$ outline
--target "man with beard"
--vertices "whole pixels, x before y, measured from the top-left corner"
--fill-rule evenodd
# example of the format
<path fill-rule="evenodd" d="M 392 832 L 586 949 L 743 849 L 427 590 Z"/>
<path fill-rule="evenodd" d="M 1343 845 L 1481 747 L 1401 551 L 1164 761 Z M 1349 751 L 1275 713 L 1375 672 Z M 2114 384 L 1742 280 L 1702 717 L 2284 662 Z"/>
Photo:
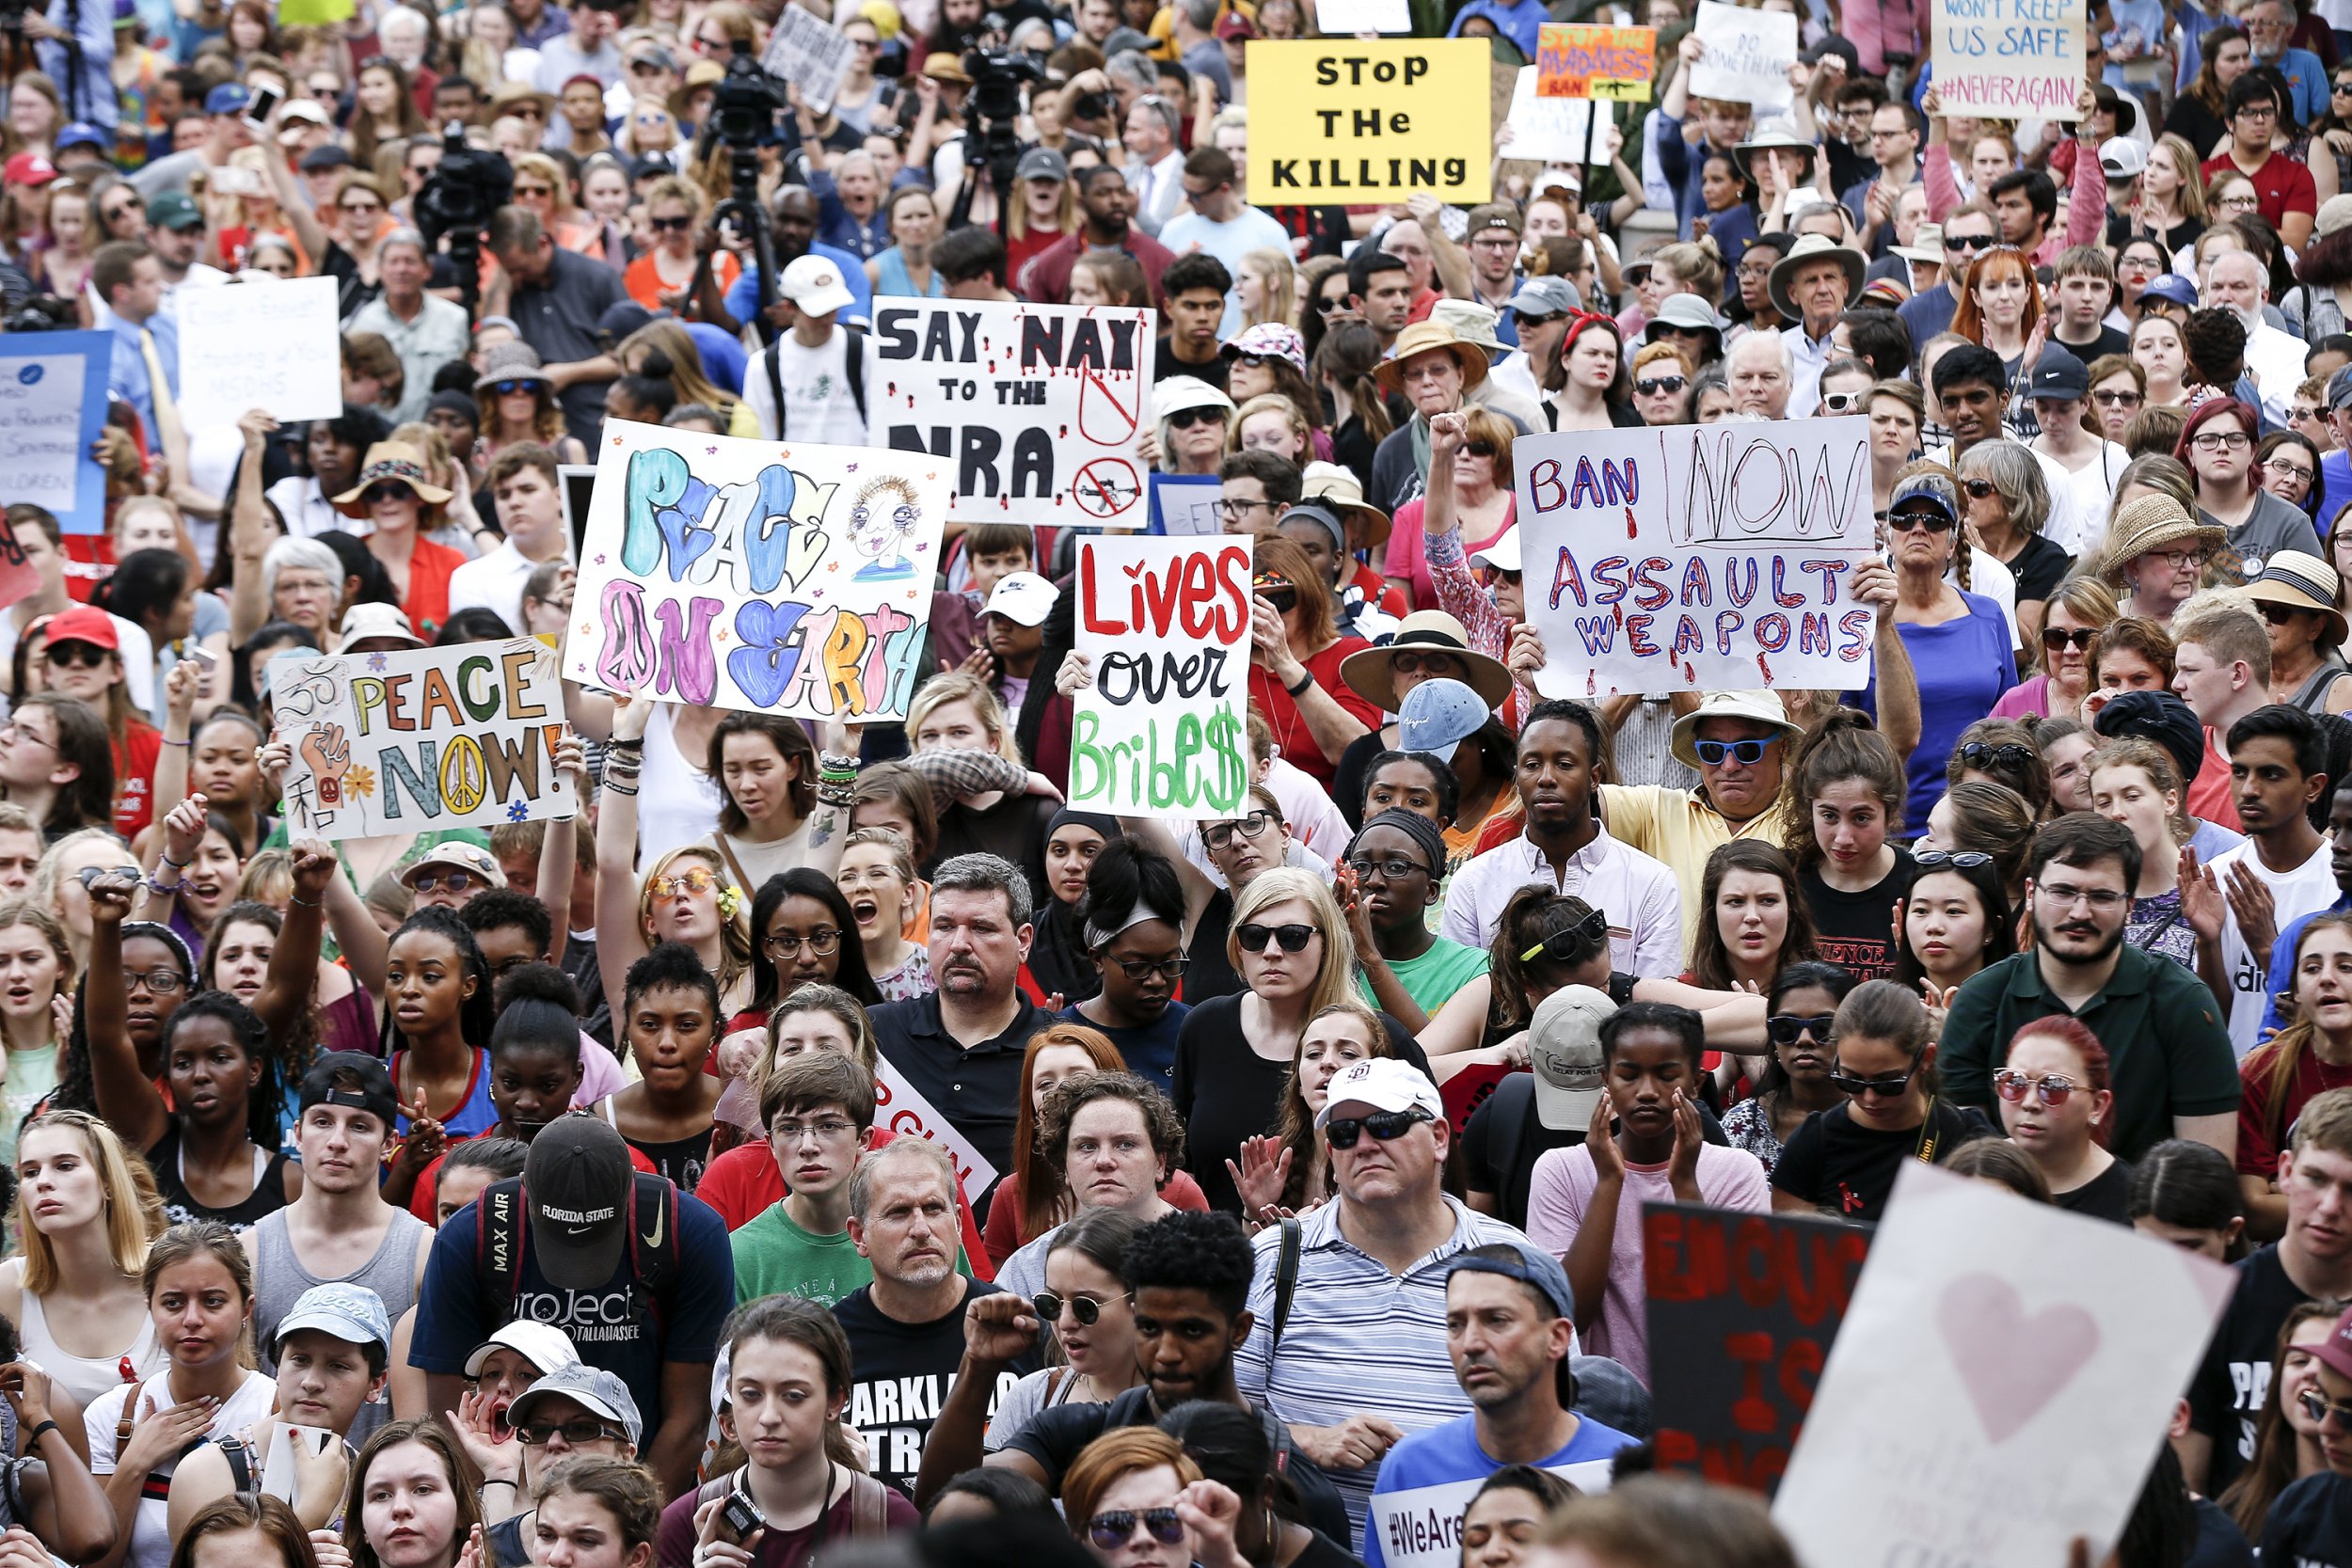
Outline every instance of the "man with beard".
<path fill-rule="evenodd" d="M 1942 284 L 1914 295 L 1896 313 L 1912 334 L 1913 341 L 1920 344 L 1949 328 L 1964 287 L 1964 277 L 1969 263 L 1998 241 L 1998 220 L 1990 207 L 1981 202 L 1971 202 L 1946 214 L 1940 230 L 1944 258 Z"/>
<path fill-rule="evenodd" d="M 771 244 L 779 275 L 802 255 L 819 255 L 833 261 L 852 296 L 852 303 L 840 312 L 842 322 L 866 323 L 871 317 L 871 288 L 861 259 L 815 240 L 820 219 L 818 198 L 804 186 L 787 185 L 777 191 L 771 205 Z M 698 317 L 732 333 L 757 314 L 759 294 L 757 265 L 747 265 L 722 297 L 713 267 L 698 267 L 694 281 L 694 307 Z M 795 312 L 779 287 L 770 319 L 780 327 L 789 327 Z M 715 245 L 717 230 L 714 225 L 706 243 Z"/>
<path fill-rule="evenodd" d="M 1015 279 L 1015 290 L 1033 303 L 1066 303 L 1074 262 L 1089 252 L 1123 251 L 1136 262 L 1144 276 L 1154 306 L 1163 301 L 1161 276 L 1175 258 L 1171 251 L 1133 224 L 1136 197 L 1120 169 L 1102 164 L 1074 176 L 1079 181 L 1081 227 L 1078 232 L 1065 236 L 1029 259 Z"/>
<path fill-rule="evenodd" d="M 2249 250 L 2227 251 L 2214 259 L 2204 292 L 2204 305 L 2232 311 L 2246 327 L 2247 339 L 2242 356 L 2244 369 L 2257 382 L 2266 426 L 2284 426 L 2296 389 L 2304 376 L 2303 365 L 2308 344 L 2267 322 L 2263 312 L 2267 280 L 2262 261 Z"/>
<path fill-rule="evenodd" d="M 2020 1028 L 2041 1018 L 2073 1015 L 2092 1030 L 2109 1053 L 2114 1095 L 2108 1148 L 2120 1159 L 2137 1162 L 2155 1144 L 2175 1136 L 2207 1144 L 2233 1156 L 2239 1085 L 2234 1053 L 2216 998 L 2194 975 L 2172 960 L 2122 942 L 2142 855 L 2128 828 L 2088 813 L 2072 813 L 2042 827 L 2032 845 L 2026 899 L 2035 940 L 2031 950 L 1994 962 L 1963 985 L 1949 1003 L 1940 1060 L 1944 1094 L 1956 1103 L 1998 1115 L 1992 1081 Z"/>
<path fill-rule="evenodd" d="M 880 1053 L 999 1171 L 1010 1170 L 1024 1053 L 1030 1036 L 1053 1023 L 1055 1015 L 1032 1002 L 1017 987 L 1033 938 L 1033 893 L 1024 871 L 997 855 L 977 851 L 947 859 L 934 873 L 927 955 L 939 990 L 925 997 L 876 1006 L 868 1011 Z M 985 1213 L 989 1195 L 975 1192 L 974 1207 Z"/>
<path fill-rule="evenodd" d="M 1474 1247 L 1454 1258 L 1446 1275 L 1446 1336 L 1454 1377 L 1473 1408 L 1463 1416 L 1407 1436 L 1385 1457 L 1375 1484 L 1361 1555 L 1368 1568 L 1385 1568 L 1387 1548 L 1411 1549 L 1406 1536 L 1391 1534 L 1391 1527 L 1427 1514 L 1457 1520 L 1484 1479 L 1508 1465 L 1534 1465 L 1597 1491 L 1613 1455 L 1640 1440 L 1575 1411 L 1573 1296 L 1563 1268 L 1549 1253 L 1526 1241 L 1507 1241 Z"/>
<path fill-rule="evenodd" d="M 1532 708 L 1518 736 L 1515 780 L 1526 818 L 1525 833 L 1466 862 L 1451 881 L 1438 934 L 1452 942 L 1483 951 L 1491 945 L 1505 906 L 1520 888 L 1537 881 L 1578 895 L 1610 917 L 1613 966 L 1625 974 L 1670 978 L 1682 971 L 1680 897 L 1674 874 L 1665 864 L 1613 837 L 1594 808 L 1594 762 L 1604 753 L 1605 739 L 1592 709 L 1581 703 L 1551 699 Z"/>

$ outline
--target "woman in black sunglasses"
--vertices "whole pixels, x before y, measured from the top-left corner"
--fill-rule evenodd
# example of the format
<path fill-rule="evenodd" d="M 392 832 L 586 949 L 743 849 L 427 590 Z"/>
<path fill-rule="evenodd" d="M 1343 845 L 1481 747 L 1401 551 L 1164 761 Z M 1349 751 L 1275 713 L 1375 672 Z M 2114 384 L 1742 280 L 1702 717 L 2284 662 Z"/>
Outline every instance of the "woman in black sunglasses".
<path fill-rule="evenodd" d="M 1810 1116 L 1842 1103 L 1839 1092 L 1830 1082 L 1832 1028 L 1836 1011 L 1858 983 L 1853 974 L 1837 964 L 1815 960 L 1791 965 L 1776 977 L 1769 993 L 1767 1026 L 1771 1048 L 1754 1092 L 1723 1117 L 1723 1130 L 1731 1146 L 1755 1155 L 1770 1175 L 1778 1163 L 1787 1142 Z"/>
<path fill-rule="evenodd" d="M 2017 680 L 2010 626 L 1996 601 L 1971 591 L 1971 568 L 1959 486 L 1947 470 L 1921 465 L 1895 485 L 1885 526 L 1899 592 L 1893 618 L 1915 676 L 1921 732 L 1908 761 L 1907 821 L 1923 822 L 1945 786 L 1945 767 L 1959 732 L 1986 713 Z"/>
<path fill-rule="evenodd" d="M 1177 1439 L 1154 1427 L 1128 1427 L 1105 1433 L 1081 1451 L 1065 1473 L 1060 1498 L 1071 1533 L 1106 1568 L 1249 1568 L 1233 1541 L 1239 1501 L 1228 1488 L 1206 1480 Z"/>
<path fill-rule="evenodd" d="M 2067 550 L 2042 533 L 2059 511 L 2041 459 L 2028 448 L 2014 441 L 1992 440 L 1974 445 L 1958 462 L 1965 518 L 1979 567 L 1986 557 L 2002 563 L 2013 580 L 2015 627 L 2023 647 L 2034 646 L 2042 622 L 2044 605 L 2073 562 Z"/>
<path fill-rule="evenodd" d="M 1141 1224 L 1119 1209 L 1098 1208 L 1084 1212 L 1054 1232 L 1045 1259 L 1043 1287 L 1028 1298 L 1040 1323 L 1051 1330 L 1061 1350 L 1061 1363 L 1028 1373 L 1002 1395 L 987 1428 L 986 1452 L 1000 1450 L 1043 1410 L 1064 1404 L 1104 1404 L 1138 1383 L 1132 1303 L 1122 1279 L 1123 1259 Z"/>
<path fill-rule="evenodd" d="M 1798 1127 L 1771 1175 L 1775 1211 L 1821 1213 L 1851 1224 L 1880 1221 L 1904 1161 L 1939 1163 L 1963 1143 L 1998 1134 L 1980 1111 L 1942 1100 L 1934 1067 L 1937 1047 L 1927 1010 L 1915 993 L 1892 981 L 1872 981 L 1856 988 L 1839 1006 L 1833 1028 L 1834 1061 L 1828 1080 L 1846 1099 Z"/>
<path fill-rule="evenodd" d="M 1954 743 L 1945 772 L 1947 786 L 1973 781 L 2003 785 L 2023 797 L 2036 821 L 2048 816 L 2053 790 L 2048 768 L 2031 731 L 2011 720 L 1983 719 L 1966 727 Z"/>

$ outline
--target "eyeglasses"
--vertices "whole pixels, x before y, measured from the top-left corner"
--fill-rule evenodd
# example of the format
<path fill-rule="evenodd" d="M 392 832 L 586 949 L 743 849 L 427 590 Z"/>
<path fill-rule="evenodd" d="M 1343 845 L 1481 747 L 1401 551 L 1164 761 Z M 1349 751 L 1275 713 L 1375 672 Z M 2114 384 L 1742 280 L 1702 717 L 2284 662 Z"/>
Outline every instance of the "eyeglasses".
<path fill-rule="evenodd" d="M 1958 251 L 1965 249 L 1986 249 L 1997 244 L 1993 235 L 1976 236 L 1965 236 L 1947 233 L 1943 238 L 1944 247 L 1948 251 Z"/>
<path fill-rule="evenodd" d="M 1058 1322 L 1065 1305 L 1081 1326 L 1092 1326 L 1098 1323 L 1104 1303 L 1099 1298 L 1079 1294 L 1064 1297 L 1049 1291 L 1039 1292 L 1031 1297 L 1031 1305 L 1041 1321 L 1048 1323 Z"/>
<path fill-rule="evenodd" d="M 1972 768 L 2022 768 L 2028 766 L 2037 754 L 2032 747 L 2016 743 L 1991 745 L 1981 742 L 1972 742 L 1959 748 L 1958 756 L 1963 767 Z"/>
<path fill-rule="evenodd" d="M 1188 958 L 1181 954 L 1159 959 L 1122 959 L 1115 960 L 1129 980 L 1143 981 L 1157 974 L 1173 980 L 1181 978 L 1188 966 Z"/>
<path fill-rule="evenodd" d="M 1947 866 L 1962 870 L 1973 869 L 1991 864 L 1994 859 L 1990 854 L 1979 851 L 1956 851 L 1931 850 L 1915 853 L 1915 866 L 1921 870 L 1931 870 Z"/>
<path fill-rule="evenodd" d="M 37 744 L 56 750 L 56 741 L 28 727 L 20 721 L 14 721 L 0 729 L 0 736 L 4 736 L 11 744 L 22 743 Z M 133 875 L 138 875 L 135 869 Z"/>
<path fill-rule="evenodd" d="M 50 644 L 44 651 L 44 659 L 50 664 L 72 669 L 93 669 L 104 667 L 111 656 L 107 651 L 89 643 L 71 641 Z"/>
<path fill-rule="evenodd" d="M 1172 430 L 1186 430 L 1201 424 L 1214 423 L 1222 426 L 1225 421 L 1224 412 L 1213 405 L 1177 410 L 1170 415 L 1168 421 Z"/>
<path fill-rule="evenodd" d="M 1702 739 L 1694 741 L 1694 750 L 1702 765 L 1720 766 L 1729 759 L 1744 766 L 1753 766 L 1762 761 L 1768 749 L 1783 737 L 1777 736 L 1762 737 L 1753 737 L 1728 742 L 1717 740 Z"/>
<path fill-rule="evenodd" d="M 1639 380 L 1634 383 L 1634 389 L 1637 394 L 1645 396 L 1679 393 L 1689 386 L 1689 380 L 1682 375 L 1673 374 L 1647 380 Z"/>
<path fill-rule="evenodd" d="M 1138 1523 L 1148 1529 L 1153 1540 L 1163 1544 L 1175 1545 L 1184 1541 L 1185 1529 L 1173 1507 L 1139 1511 L 1122 1510 L 1108 1511 L 1091 1516 L 1087 1523 L 1088 1535 L 1096 1547 L 1106 1552 L 1118 1549 L 1131 1539 Z"/>
<path fill-rule="evenodd" d="M 1834 1022 L 1834 1014 L 1804 1015 L 1783 1014 L 1770 1016 L 1767 1021 L 1768 1036 L 1774 1046 L 1794 1045 L 1799 1039 L 1808 1036 L 1817 1041 L 1827 1040 Z"/>
<path fill-rule="evenodd" d="M 703 894 L 710 892 L 720 884 L 716 873 L 706 869 L 694 869 L 681 875 L 666 875 L 656 877 L 647 882 L 646 891 L 658 900 L 689 894 Z"/>
<path fill-rule="evenodd" d="M 1348 859 L 1345 863 L 1359 878 L 1366 878 L 1376 872 L 1386 880 L 1399 880 L 1418 872 L 1426 874 L 1430 869 L 1415 862 L 1395 856 L 1376 860 L 1369 856 L 1359 856 Z"/>
<path fill-rule="evenodd" d="M 1867 393 L 1828 393 L 1822 395 L 1821 404 L 1823 410 L 1832 414 L 1847 413 L 1858 407 Z"/>
<path fill-rule="evenodd" d="M 2153 561 L 2177 572 L 2200 569 L 2206 563 L 2207 552 L 2201 549 L 2188 550 L 2156 551 L 2146 552 L 2141 559 Z"/>
<path fill-rule="evenodd" d="M 2144 395 L 2137 391 L 2123 390 L 2097 390 L 2092 393 L 2092 400 L 2103 407 L 2137 407 L 2145 402 Z"/>
<path fill-rule="evenodd" d="M 685 231 L 691 228 L 694 219 L 687 214 L 672 216 L 652 218 L 648 220 L 649 227 L 658 231 Z"/>
<path fill-rule="evenodd" d="M 123 975 L 126 990 L 143 989 L 152 995 L 167 995 L 175 993 L 186 988 L 188 980 L 177 971 L 168 969 L 158 969 L 147 972 L 126 971 Z"/>
<path fill-rule="evenodd" d="M 2314 469 L 2275 457 L 2266 461 L 2264 466 L 2265 472 L 2278 479 L 2284 480 L 2296 480 L 2309 484 L 2315 477 Z"/>
<path fill-rule="evenodd" d="M 2041 633 L 2042 645 L 2047 650 L 2055 652 L 2071 647 L 2086 652 L 2098 635 L 2096 628 L 2064 628 L 2045 625 Z"/>
<path fill-rule="evenodd" d="M 1236 832 L 1248 839 L 1254 840 L 1262 836 L 1277 820 L 1273 813 L 1259 810 L 1232 822 L 1206 824 L 1202 830 L 1202 841 L 1213 852 L 1228 847 Z"/>
<path fill-rule="evenodd" d="M 2308 1418 L 2316 1424 L 2325 1425 L 2331 1418 L 2340 1428 L 2352 1428 L 2352 1402 L 2330 1402 L 2320 1389 L 2307 1388 L 2298 1395 L 2298 1400 Z"/>
<path fill-rule="evenodd" d="M 2096 913 L 2108 912 L 2129 902 L 2130 895 L 2121 891 L 2106 889 L 2088 889 L 2062 883 L 2038 886 L 2037 893 L 2060 910 L 2072 910 L 2078 902 L 2087 902 Z"/>
<path fill-rule="evenodd" d="M 417 877 L 410 885 L 414 891 L 429 894 L 437 890 L 445 890 L 453 895 L 462 895 L 480 880 L 464 870 L 449 870 L 441 873 L 426 872 Z"/>
<path fill-rule="evenodd" d="M 2210 453 L 2224 451 L 2240 451 L 2250 445 L 2250 437 L 2243 432 L 2202 432 L 2193 437 L 2191 443 L 2196 450 Z"/>
<path fill-rule="evenodd" d="M 2277 116 L 2278 110 L 2275 104 L 2250 103 L 2241 106 L 2236 112 L 2237 118 L 2259 119 L 2274 119 Z"/>
<path fill-rule="evenodd" d="M 2251 211 L 2259 206 L 2259 198 L 2251 193 L 2217 198 L 2214 204 L 2217 209 L 2243 211 Z"/>
<path fill-rule="evenodd" d="M 1831 1085 L 1849 1096 L 1858 1098 L 1866 1094 L 1875 1094 L 1883 1099 L 1897 1099 L 1904 1094 L 1915 1074 L 1915 1069 L 1894 1074 L 1867 1078 L 1849 1073 L 1840 1068 L 1832 1069 L 1828 1076 Z"/>
<path fill-rule="evenodd" d="M 1905 532 L 1923 531 L 1932 533 L 1950 531 L 1954 525 L 1952 519 L 1940 511 L 1919 510 L 1891 513 L 1887 519 L 1888 528 L 1893 531 Z"/>
<path fill-rule="evenodd" d="M 1315 927 L 1304 924 L 1286 924 L 1279 927 L 1270 927 L 1256 923 L 1247 923 L 1234 928 L 1235 940 L 1242 950 L 1252 953 L 1263 952 L 1271 940 L 1278 942 L 1282 951 L 1293 954 L 1302 952 L 1311 939 L 1320 934 Z"/>
<path fill-rule="evenodd" d="M 1262 509 L 1271 510 L 1272 503 L 1264 500 L 1236 498 L 1220 498 L 1212 504 L 1221 519 L 1231 522 L 1246 516 L 1248 513 Z"/>
<path fill-rule="evenodd" d="M 526 1446 L 537 1448 L 546 1446 L 556 1433 L 561 1433 L 567 1445 L 577 1447 L 599 1440 L 622 1435 L 605 1423 L 592 1418 L 579 1418 L 559 1423 L 534 1423 L 515 1427 L 515 1433 Z"/>
<path fill-rule="evenodd" d="M 1395 1112 L 1379 1112 L 1361 1117 L 1334 1118 L 1325 1126 L 1327 1142 L 1335 1149 L 1348 1149 L 1356 1146 L 1362 1132 L 1369 1132 L 1376 1141 L 1389 1142 L 1406 1135 L 1416 1122 L 1435 1120 L 1427 1111 L 1417 1108 Z"/>
<path fill-rule="evenodd" d="M 2053 1108 L 2062 1106 L 2076 1090 L 2087 1088 L 2063 1075 L 2052 1074 L 2036 1079 L 2012 1069 L 2006 1069 L 1994 1075 L 1993 1085 L 2001 1099 L 2011 1103 L 2022 1103 L 2031 1092 L 2043 1105 Z"/>
<path fill-rule="evenodd" d="M 783 958 L 797 954 L 804 944 L 812 953 L 821 956 L 830 954 L 837 948 L 842 933 L 837 927 L 819 927 L 804 937 L 789 933 L 771 933 L 763 938 L 763 947 L 772 957 Z"/>
<path fill-rule="evenodd" d="M 796 1142 L 803 1136 L 812 1136 L 822 1142 L 834 1142 L 856 1132 L 855 1123 L 842 1118 L 827 1118 L 809 1122 L 779 1121 L 771 1124 L 769 1129 L 771 1139 L 789 1144 Z"/>

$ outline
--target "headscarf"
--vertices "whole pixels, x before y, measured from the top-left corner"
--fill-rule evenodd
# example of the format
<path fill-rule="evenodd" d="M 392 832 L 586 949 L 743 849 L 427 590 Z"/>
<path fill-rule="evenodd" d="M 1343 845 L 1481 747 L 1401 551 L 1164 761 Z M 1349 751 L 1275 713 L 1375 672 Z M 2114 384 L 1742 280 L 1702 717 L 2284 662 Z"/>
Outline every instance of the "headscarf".
<path fill-rule="evenodd" d="M 1028 967 L 1033 977 L 1047 994 L 1059 993 L 1072 1005 L 1098 994 L 1102 984 L 1087 942 L 1082 915 L 1083 904 L 1064 904 L 1048 886 L 1044 907 L 1037 917 Z M 1112 816 L 1063 808 L 1049 820 L 1044 836 L 1047 843 L 1065 826 L 1080 826 L 1099 834 L 1106 843 L 1123 836 L 1118 821 Z"/>

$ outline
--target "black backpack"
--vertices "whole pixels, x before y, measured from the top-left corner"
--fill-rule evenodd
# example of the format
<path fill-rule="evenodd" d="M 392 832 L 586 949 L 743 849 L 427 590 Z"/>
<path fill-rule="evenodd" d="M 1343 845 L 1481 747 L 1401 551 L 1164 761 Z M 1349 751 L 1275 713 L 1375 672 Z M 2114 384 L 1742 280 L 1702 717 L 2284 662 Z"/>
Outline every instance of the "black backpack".
<path fill-rule="evenodd" d="M 681 1278 L 678 1189 L 664 1177 L 633 1170 L 627 1219 L 632 1288 L 659 1328 Z M 477 1297 L 484 1322 L 500 1325 L 514 1320 L 520 1291 L 523 1253 L 530 1235 L 522 1177 L 493 1182 L 479 1198 L 476 1246 Z"/>
<path fill-rule="evenodd" d="M 862 421 L 867 417 L 863 346 L 866 329 L 853 324 L 842 324 L 842 328 L 848 336 L 846 357 L 846 377 L 852 400 Z M 787 438 L 786 402 L 781 383 L 780 367 L 780 348 L 784 334 L 768 344 L 761 356 L 775 406 L 777 427 L 774 438 L 781 441 Z"/>

